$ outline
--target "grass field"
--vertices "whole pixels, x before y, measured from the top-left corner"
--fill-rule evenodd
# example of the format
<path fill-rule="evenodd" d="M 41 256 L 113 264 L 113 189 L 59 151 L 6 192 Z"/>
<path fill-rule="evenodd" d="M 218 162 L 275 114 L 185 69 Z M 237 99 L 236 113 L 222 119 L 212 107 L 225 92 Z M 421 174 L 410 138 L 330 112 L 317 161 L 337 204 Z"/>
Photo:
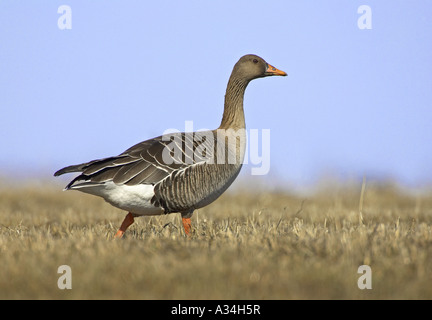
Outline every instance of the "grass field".
<path fill-rule="evenodd" d="M 194 231 L 190 238 L 184 236 L 179 214 L 156 217 L 137 218 L 122 240 L 114 240 L 113 236 L 126 213 L 105 203 L 102 199 L 77 192 L 62 192 L 61 187 L 41 185 L 9 188 L 0 187 L 0 299 L 432 299 L 432 194 L 417 196 L 404 193 L 393 187 L 366 186 L 361 200 L 361 187 L 331 187 L 306 197 L 295 196 L 285 192 L 248 192 L 239 190 L 228 192 L 210 206 L 196 211 L 192 219 Z M 357 283 L 360 276 L 357 272 L 360 265 L 370 265 L 372 273 L 372 289 L 359 290 Z M 60 265 L 70 265 L 72 273 L 72 289 L 59 290 L 57 284 L 60 275 L 57 270 Z"/>

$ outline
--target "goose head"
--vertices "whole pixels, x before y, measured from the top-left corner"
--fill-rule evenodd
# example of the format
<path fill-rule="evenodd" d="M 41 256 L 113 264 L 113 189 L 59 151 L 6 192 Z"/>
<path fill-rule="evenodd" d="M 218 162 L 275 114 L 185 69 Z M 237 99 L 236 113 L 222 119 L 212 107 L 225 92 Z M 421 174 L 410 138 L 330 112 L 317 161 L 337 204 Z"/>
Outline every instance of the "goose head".
<path fill-rule="evenodd" d="M 238 78 L 242 78 L 248 81 L 258 78 L 270 76 L 284 76 L 288 75 L 285 72 L 278 69 L 269 64 L 262 58 L 256 55 L 249 54 L 242 57 L 239 60 L 235 65 L 233 70 L 233 74 Z"/>

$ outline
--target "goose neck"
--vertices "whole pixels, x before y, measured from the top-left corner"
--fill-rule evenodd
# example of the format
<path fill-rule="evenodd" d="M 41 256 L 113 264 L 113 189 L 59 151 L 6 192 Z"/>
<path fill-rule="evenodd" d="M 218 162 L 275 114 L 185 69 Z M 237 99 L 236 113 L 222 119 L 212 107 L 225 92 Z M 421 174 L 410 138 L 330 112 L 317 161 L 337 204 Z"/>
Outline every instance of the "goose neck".
<path fill-rule="evenodd" d="M 232 128 L 233 129 L 238 129 L 245 128 L 245 122 L 243 106 L 244 93 L 249 81 L 231 76 L 227 86 L 225 97 L 224 111 L 221 124 L 219 128 L 224 129 Z"/>

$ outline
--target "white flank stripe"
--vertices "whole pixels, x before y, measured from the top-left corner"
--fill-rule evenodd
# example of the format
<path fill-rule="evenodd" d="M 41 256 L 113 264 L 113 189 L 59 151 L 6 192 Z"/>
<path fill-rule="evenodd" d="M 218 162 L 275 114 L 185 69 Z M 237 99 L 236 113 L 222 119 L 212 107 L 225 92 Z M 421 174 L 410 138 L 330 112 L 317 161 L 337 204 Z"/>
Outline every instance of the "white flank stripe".
<path fill-rule="evenodd" d="M 159 215 L 164 213 L 163 209 L 154 206 L 151 202 L 151 200 L 154 195 L 154 185 L 141 184 L 132 186 L 124 185 L 118 185 L 111 181 L 108 181 L 97 185 L 93 184 L 85 185 L 85 184 L 73 186 L 71 189 L 77 189 L 80 191 L 104 198 L 107 202 L 116 207 L 138 215 Z"/>

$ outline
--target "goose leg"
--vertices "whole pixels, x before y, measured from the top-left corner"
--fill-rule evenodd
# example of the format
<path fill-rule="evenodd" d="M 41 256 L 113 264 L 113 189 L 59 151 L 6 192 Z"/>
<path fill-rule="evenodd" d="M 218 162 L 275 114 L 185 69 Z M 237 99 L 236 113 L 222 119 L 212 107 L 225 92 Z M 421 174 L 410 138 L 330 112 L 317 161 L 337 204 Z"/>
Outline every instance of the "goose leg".
<path fill-rule="evenodd" d="M 192 212 L 189 213 L 183 214 L 182 215 L 182 220 L 184 229 L 187 236 L 190 236 L 191 228 L 191 220 Z"/>
<path fill-rule="evenodd" d="M 191 227 L 191 219 L 189 218 L 182 218 L 182 220 L 184 228 L 186 235 L 190 235 Z"/>
<path fill-rule="evenodd" d="M 134 217 L 137 215 L 135 215 L 130 212 L 129 212 L 124 219 L 119 229 L 115 235 L 114 238 L 121 238 L 129 226 L 134 223 Z"/>

